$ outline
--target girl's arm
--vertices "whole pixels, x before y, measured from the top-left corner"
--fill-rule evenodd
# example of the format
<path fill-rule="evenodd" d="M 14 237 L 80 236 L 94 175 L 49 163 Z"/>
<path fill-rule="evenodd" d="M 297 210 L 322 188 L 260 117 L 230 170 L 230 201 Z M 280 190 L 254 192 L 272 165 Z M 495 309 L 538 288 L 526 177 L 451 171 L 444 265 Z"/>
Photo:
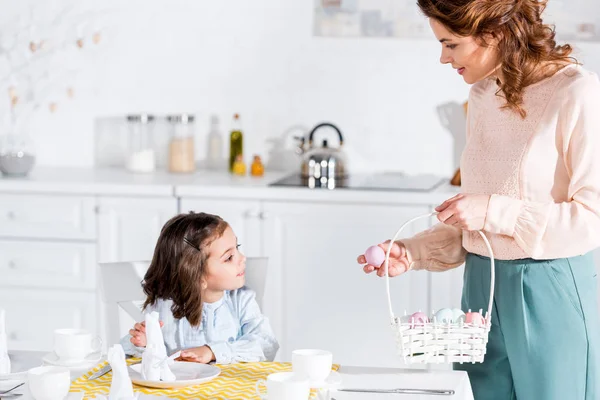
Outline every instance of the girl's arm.
<path fill-rule="evenodd" d="M 224 364 L 236 362 L 250 362 L 273 361 L 278 350 L 279 346 L 267 318 L 262 314 L 255 297 L 255 291 L 243 288 L 236 291 L 232 292 L 233 301 L 237 311 L 240 323 L 240 333 L 237 339 L 233 341 L 228 341 L 224 340 L 207 343 L 214 354 L 217 363 Z"/>

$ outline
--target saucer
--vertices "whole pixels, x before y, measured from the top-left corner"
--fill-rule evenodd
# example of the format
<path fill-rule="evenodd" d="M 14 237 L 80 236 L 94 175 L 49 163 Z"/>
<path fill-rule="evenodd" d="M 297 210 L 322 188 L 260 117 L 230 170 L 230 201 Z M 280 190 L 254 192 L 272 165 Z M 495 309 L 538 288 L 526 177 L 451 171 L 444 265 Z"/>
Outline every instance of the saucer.
<path fill-rule="evenodd" d="M 328 377 L 323 381 L 319 382 L 315 382 L 311 381 L 310 384 L 311 389 L 325 389 L 334 388 L 341 385 L 342 381 L 341 375 L 336 371 L 332 371 Z"/>
<path fill-rule="evenodd" d="M 95 364 L 102 360 L 102 353 L 100 352 L 91 353 L 83 359 L 79 360 L 63 360 L 58 357 L 56 353 L 52 352 L 45 355 L 42 360 L 47 364 L 55 366 L 70 367 L 74 368 L 87 366 L 90 364 Z"/>

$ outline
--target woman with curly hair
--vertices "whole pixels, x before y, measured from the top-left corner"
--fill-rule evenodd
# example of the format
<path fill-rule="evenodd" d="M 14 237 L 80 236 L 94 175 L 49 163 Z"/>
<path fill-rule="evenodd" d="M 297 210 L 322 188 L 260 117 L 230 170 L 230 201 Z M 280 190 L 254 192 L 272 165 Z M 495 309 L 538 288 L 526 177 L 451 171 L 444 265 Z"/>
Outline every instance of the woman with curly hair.
<path fill-rule="evenodd" d="M 491 329 L 484 363 L 455 365 L 456 369 L 467 370 L 476 400 L 493 399 L 591 400 L 600 398 L 600 320 L 597 301 L 597 280 L 592 251 L 600 245 L 600 83 L 597 76 L 581 67 L 571 56 L 572 48 L 568 45 L 557 45 L 553 28 L 543 23 L 541 16 L 547 1 L 535 0 L 418 0 L 418 5 L 429 21 L 434 34 L 442 45 L 441 62 L 452 66 L 471 87 L 467 120 L 467 142 L 461 158 L 462 192 L 437 207 L 439 224 L 417 236 L 392 243 L 389 273 L 393 277 L 409 270 L 445 271 L 465 263 L 462 310 L 488 309 L 490 270 L 485 246 L 477 231 L 482 229 L 490 239 L 496 260 L 495 287 Z M 366 264 L 364 271 L 384 275 L 383 267 Z M 364 255 L 360 255 L 357 262 L 365 265 Z M 385 250 L 390 246 L 387 242 L 379 245 Z"/>

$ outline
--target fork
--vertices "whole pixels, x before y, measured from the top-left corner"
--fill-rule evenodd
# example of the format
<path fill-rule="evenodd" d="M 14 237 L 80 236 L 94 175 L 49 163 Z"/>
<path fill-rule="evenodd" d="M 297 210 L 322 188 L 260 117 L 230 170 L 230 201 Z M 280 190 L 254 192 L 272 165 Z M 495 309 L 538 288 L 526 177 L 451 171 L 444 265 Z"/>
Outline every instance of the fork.
<path fill-rule="evenodd" d="M 4 395 L 7 394 L 12 391 L 24 385 L 24 382 L 21 383 L 7 390 L 1 391 L 0 390 L 0 395 Z"/>

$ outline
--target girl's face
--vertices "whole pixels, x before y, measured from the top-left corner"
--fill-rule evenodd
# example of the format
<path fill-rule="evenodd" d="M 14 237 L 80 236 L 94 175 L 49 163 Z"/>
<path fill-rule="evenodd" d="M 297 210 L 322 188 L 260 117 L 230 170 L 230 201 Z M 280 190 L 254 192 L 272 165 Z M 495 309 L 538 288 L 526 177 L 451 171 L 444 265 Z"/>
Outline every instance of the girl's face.
<path fill-rule="evenodd" d="M 488 45 L 483 47 L 473 36 L 461 37 L 457 36 L 452 33 L 441 23 L 435 19 L 431 18 L 429 22 L 434 34 L 442 45 L 442 50 L 440 62 L 444 64 L 450 64 L 463 78 L 466 83 L 472 84 L 487 78 L 495 72 L 499 65 L 498 40 L 491 38 L 487 39 Z"/>
<path fill-rule="evenodd" d="M 212 291 L 235 290 L 241 288 L 245 283 L 245 269 L 246 257 L 240 252 L 236 237 L 232 229 L 228 226 L 221 237 L 213 241 L 209 247 L 209 256 L 207 260 L 206 271 L 204 279 L 205 289 Z"/>

